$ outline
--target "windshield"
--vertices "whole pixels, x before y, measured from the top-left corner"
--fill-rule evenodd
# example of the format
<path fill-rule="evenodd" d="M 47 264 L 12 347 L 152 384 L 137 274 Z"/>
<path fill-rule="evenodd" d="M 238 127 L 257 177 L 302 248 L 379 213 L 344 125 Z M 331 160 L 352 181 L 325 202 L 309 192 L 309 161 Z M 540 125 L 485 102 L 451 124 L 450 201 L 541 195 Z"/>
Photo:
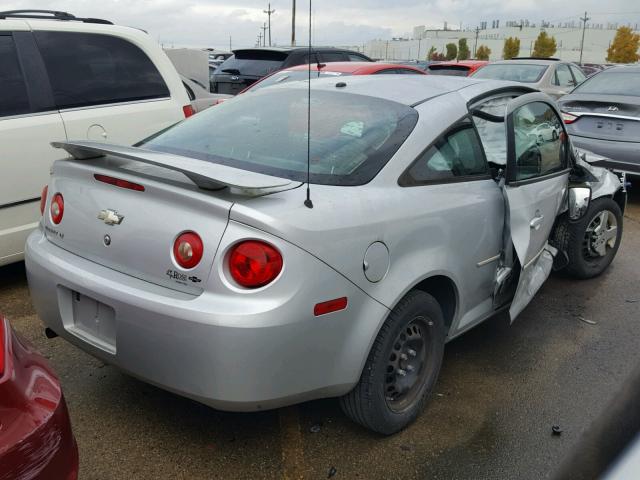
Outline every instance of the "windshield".
<path fill-rule="evenodd" d="M 217 73 L 254 76 L 262 77 L 282 68 L 283 62 L 286 60 L 287 54 L 282 52 L 266 51 L 256 51 L 250 50 L 248 51 L 239 51 L 234 55 L 225 60 L 218 68 Z"/>
<path fill-rule="evenodd" d="M 292 81 L 305 80 L 309 78 L 309 72 L 306 70 L 303 71 L 299 70 L 294 71 L 284 71 L 275 73 L 259 82 L 252 85 L 245 93 L 252 92 L 271 85 L 285 83 Z M 311 70 L 311 79 L 330 77 L 345 76 L 352 75 L 348 73 Z"/>
<path fill-rule="evenodd" d="M 186 156 L 251 171 L 302 181 L 307 179 L 307 89 L 276 88 L 256 92 L 252 95 L 243 95 L 209 109 L 161 133 L 142 144 L 143 148 Z M 312 91 L 311 104 L 310 167 L 311 183 L 331 185 L 361 185 L 371 180 L 396 152 L 415 126 L 419 115 L 413 108 L 394 102 L 373 97 L 332 91 Z"/>
<path fill-rule="evenodd" d="M 572 93 L 600 94 L 611 95 L 640 96 L 640 72 L 608 71 L 604 71 L 593 76 L 577 87 Z"/>
<path fill-rule="evenodd" d="M 527 83 L 535 83 L 539 81 L 548 67 L 547 65 L 541 65 L 517 63 L 503 64 L 488 64 L 471 75 L 475 78 L 479 78 L 512 81 Z"/>

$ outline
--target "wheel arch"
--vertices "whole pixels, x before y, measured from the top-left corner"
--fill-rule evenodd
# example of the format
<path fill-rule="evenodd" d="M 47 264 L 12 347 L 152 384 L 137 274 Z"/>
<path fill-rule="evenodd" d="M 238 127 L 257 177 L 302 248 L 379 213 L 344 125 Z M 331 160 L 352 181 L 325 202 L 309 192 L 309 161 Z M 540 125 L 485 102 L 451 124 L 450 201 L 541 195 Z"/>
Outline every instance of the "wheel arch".
<path fill-rule="evenodd" d="M 414 290 L 420 290 L 431 295 L 439 304 L 442 310 L 443 314 L 446 332 L 448 333 L 455 319 L 459 302 L 459 291 L 454 281 L 448 276 L 441 274 L 436 274 L 423 279 L 413 286 L 409 291 Z"/>
<path fill-rule="evenodd" d="M 617 203 L 620 208 L 623 215 L 624 215 L 627 201 L 627 193 L 621 188 L 620 188 L 613 194 L 611 198 Z"/>

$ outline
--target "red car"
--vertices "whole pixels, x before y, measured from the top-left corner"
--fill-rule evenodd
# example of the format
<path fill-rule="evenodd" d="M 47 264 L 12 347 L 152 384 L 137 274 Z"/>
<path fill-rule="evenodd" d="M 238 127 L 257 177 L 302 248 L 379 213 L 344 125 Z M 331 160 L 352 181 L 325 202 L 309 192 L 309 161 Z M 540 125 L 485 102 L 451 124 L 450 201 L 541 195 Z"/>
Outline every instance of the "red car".
<path fill-rule="evenodd" d="M 71 428 L 67 408 L 58 379 L 46 360 L 21 339 L 17 335 L 10 326 L 8 321 L 0 316 L 0 480 L 76 480 L 78 475 L 78 454 L 77 447 Z"/>
<path fill-rule="evenodd" d="M 413 66 L 388 63 L 370 62 L 332 62 L 330 63 L 311 64 L 311 72 L 312 78 L 338 77 L 354 75 L 393 74 L 413 74 L 424 75 L 425 71 Z M 268 86 L 281 83 L 298 80 L 304 80 L 308 78 L 308 65 L 300 65 L 280 70 L 265 77 L 240 92 L 240 94 L 256 90 Z"/>
<path fill-rule="evenodd" d="M 460 61 L 452 61 L 435 63 L 427 66 L 427 73 L 434 75 L 467 76 L 468 76 L 489 63 L 488 61 L 476 60 L 462 60 Z"/>

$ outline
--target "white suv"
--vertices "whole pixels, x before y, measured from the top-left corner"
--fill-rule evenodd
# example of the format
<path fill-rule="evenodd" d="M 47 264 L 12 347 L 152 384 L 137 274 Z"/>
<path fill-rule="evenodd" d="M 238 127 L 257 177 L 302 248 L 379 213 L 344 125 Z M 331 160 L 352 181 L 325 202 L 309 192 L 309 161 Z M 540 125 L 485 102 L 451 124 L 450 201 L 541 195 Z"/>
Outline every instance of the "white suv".
<path fill-rule="evenodd" d="M 42 186 L 48 184 L 51 163 L 61 156 L 60 151 L 49 146 L 52 141 L 81 139 L 130 145 L 191 115 L 193 110 L 182 82 L 174 67 L 157 42 L 141 30 L 113 25 L 106 20 L 77 18 L 67 13 L 47 11 L 13 11 L 0 14 L 0 266 L 21 260 L 23 256 L 25 239 L 40 219 L 39 205 Z"/>

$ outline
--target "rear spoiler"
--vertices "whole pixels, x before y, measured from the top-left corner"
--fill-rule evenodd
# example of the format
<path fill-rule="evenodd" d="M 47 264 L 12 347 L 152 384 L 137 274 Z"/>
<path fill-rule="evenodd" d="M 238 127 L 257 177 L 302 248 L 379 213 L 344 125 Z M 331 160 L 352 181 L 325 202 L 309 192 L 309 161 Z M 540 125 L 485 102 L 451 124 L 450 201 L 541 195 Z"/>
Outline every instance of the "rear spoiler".
<path fill-rule="evenodd" d="M 51 142 L 52 147 L 64 149 L 76 160 L 84 160 L 93 159 L 109 155 L 125 159 L 132 160 L 165 168 L 183 173 L 200 188 L 211 190 L 229 187 L 245 190 L 260 190 L 287 186 L 293 184 L 291 180 L 244 170 L 232 167 L 168 153 L 158 152 L 136 147 L 131 147 L 93 142 L 75 141 L 73 142 Z"/>
<path fill-rule="evenodd" d="M 580 148 L 576 148 L 577 152 L 582 160 L 594 166 L 600 167 L 620 172 L 632 174 L 640 174 L 640 164 L 616 160 L 596 154 L 590 151 Z"/>

